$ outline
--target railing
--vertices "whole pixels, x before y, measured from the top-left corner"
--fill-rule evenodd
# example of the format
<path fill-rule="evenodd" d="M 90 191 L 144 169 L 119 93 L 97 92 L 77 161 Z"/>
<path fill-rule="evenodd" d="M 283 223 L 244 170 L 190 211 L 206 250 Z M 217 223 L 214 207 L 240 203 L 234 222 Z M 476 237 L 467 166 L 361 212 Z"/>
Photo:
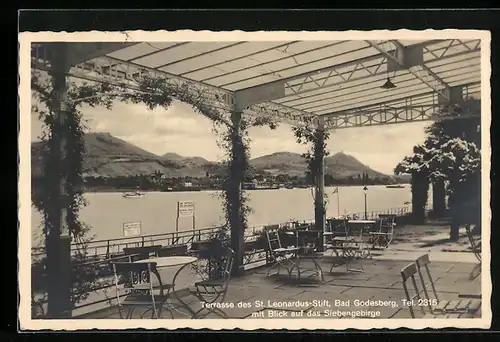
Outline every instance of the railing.
<path fill-rule="evenodd" d="M 121 254 L 121 255 L 104 258 L 100 260 L 95 260 L 83 263 L 74 263 L 72 266 L 74 270 L 83 267 L 93 267 L 101 274 L 101 278 L 99 280 L 99 285 L 87 290 L 87 293 L 91 293 L 96 294 L 95 299 L 86 300 L 73 306 L 73 312 L 80 311 L 92 306 L 112 306 L 115 300 L 114 296 L 108 296 L 106 292 L 109 289 L 115 287 L 111 272 L 110 263 L 126 259 L 130 257 L 138 256 L 138 254 L 129 255 Z M 245 269 L 249 269 L 260 266 L 263 264 L 267 263 L 268 257 L 267 252 L 263 249 L 254 249 L 245 251 L 244 258 L 244 265 Z M 37 295 L 41 298 L 32 302 L 32 309 L 37 310 L 44 313 L 47 302 L 44 292 Z M 251 235 L 247 235 L 245 241 L 247 243 L 251 243 L 252 241 Z M 75 293 L 76 296 L 83 294 L 81 293 Z M 213 232 L 218 228 L 212 228 Z M 97 292 L 103 292 L 101 295 Z M 91 312 L 95 310 L 87 310 Z"/>
<path fill-rule="evenodd" d="M 221 227 L 214 227 L 201 229 L 171 233 L 157 234 L 145 236 L 120 238 L 104 240 L 91 241 L 87 247 L 87 255 L 94 260 L 82 263 L 73 263 L 72 268 L 95 267 L 97 271 L 102 269 L 103 273 L 100 285 L 87 291 L 87 293 L 96 293 L 99 291 L 105 291 L 114 286 L 111 280 L 111 275 L 109 266 L 111 262 L 130 257 L 122 252 L 124 248 L 135 247 L 143 247 L 155 245 L 161 245 L 165 247 L 172 246 L 178 246 L 200 241 L 206 241 Z M 245 269 L 249 269 L 267 264 L 268 257 L 266 249 L 260 248 L 254 248 L 245 251 L 244 258 L 244 263 Z M 377 219 L 379 214 L 393 214 L 401 216 L 411 213 L 407 207 L 402 207 L 379 211 L 372 211 L 366 214 L 369 219 Z M 102 298 L 85 301 L 74 306 L 73 310 L 80 310 L 87 307 L 107 303 L 111 305 L 113 299 L 108 298 L 105 293 Z M 245 234 L 245 240 L 246 246 L 249 246 L 265 225 L 249 227 Z M 35 259 L 45 256 L 44 248 L 32 248 L 32 258 Z M 32 303 L 34 308 L 43 309 L 47 301 L 43 299 Z M 72 253 L 78 252 L 79 244 L 72 244 L 71 249 Z M 364 219 L 364 213 L 355 213 L 350 215 L 351 217 L 355 215 Z M 315 221 L 301 221 L 307 223 L 312 223 Z M 43 297 L 44 293 L 38 293 Z"/>
<path fill-rule="evenodd" d="M 143 247 L 156 245 L 169 246 L 181 245 L 206 240 L 221 227 L 212 227 L 194 230 L 169 233 L 154 234 L 136 237 L 128 237 L 103 240 L 97 240 L 88 242 L 86 248 L 87 256 L 102 257 L 108 258 L 114 255 L 122 253 L 124 248 L 135 247 Z M 44 256 L 45 252 L 44 247 L 36 247 L 32 249 L 32 258 L 36 259 Z M 250 236 L 255 234 L 263 227 L 259 226 L 252 226 L 247 230 L 245 234 Z M 81 249 L 79 244 L 75 243 L 71 245 L 71 251 L 73 255 Z"/>

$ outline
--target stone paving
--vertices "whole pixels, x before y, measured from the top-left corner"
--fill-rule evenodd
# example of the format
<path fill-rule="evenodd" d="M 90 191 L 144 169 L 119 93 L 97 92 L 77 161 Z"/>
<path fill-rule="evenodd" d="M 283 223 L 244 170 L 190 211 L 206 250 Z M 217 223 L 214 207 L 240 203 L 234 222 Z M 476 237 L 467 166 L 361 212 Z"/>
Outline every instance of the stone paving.
<path fill-rule="evenodd" d="M 401 303 L 405 296 L 402 286 L 400 272 L 411 260 L 388 260 L 374 255 L 373 259 L 362 260 L 364 273 L 345 273 L 345 266 L 336 267 L 329 273 L 330 266 L 326 257 L 320 264 L 324 272 L 324 283 L 314 287 L 308 282 L 289 281 L 283 274 L 267 277 L 267 268 L 263 267 L 249 271 L 244 276 L 231 279 L 225 303 L 233 303 L 236 307 L 223 310 L 231 318 L 326 318 L 351 318 L 352 314 L 363 315 L 359 318 L 410 318 L 410 311 Z M 480 276 L 471 281 L 470 275 L 476 271 L 478 264 L 473 262 L 459 262 L 435 261 L 432 253 L 430 268 L 440 300 L 457 300 L 459 294 L 481 294 Z M 101 318 L 111 319 L 119 318 L 116 306 L 80 318 L 94 319 Z M 183 299 L 195 311 L 201 307 L 199 300 L 187 294 Z M 303 306 L 291 308 L 275 307 L 284 302 L 298 302 Z M 368 306 L 355 306 L 355 300 L 387 301 L 384 303 L 364 303 Z M 180 310 L 173 312 L 174 318 L 190 318 Z M 170 312 L 164 311 L 161 318 L 171 319 Z M 141 313 L 138 308 L 134 313 L 134 318 L 138 318 Z M 415 310 L 417 317 L 424 316 L 419 310 Z M 206 318 L 220 318 L 211 314 Z M 338 317 L 338 314 L 351 316 Z"/>

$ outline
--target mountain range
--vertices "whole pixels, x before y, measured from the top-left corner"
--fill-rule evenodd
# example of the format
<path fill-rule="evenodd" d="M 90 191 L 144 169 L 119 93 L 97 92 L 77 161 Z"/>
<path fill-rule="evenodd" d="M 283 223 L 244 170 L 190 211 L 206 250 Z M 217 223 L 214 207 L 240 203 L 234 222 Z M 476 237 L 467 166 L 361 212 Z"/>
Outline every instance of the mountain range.
<path fill-rule="evenodd" d="M 85 137 L 86 154 L 84 160 L 84 174 L 91 176 L 104 176 L 108 177 L 127 176 L 141 174 L 150 174 L 156 171 L 162 172 L 166 177 L 180 177 L 184 176 L 203 177 L 206 173 L 215 174 L 221 171 L 221 166 L 215 162 L 209 161 L 201 157 L 186 157 L 173 153 L 167 153 L 161 156 L 147 151 L 107 133 L 87 133 Z M 307 168 L 305 160 L 300 154 L 288 152 L 278 152 L 271 154 L 251 159 L 250 164 L 257 171 L 273 174 L 285 174 L 303 176 Z M 377 177 L 386 178 L 395 176 L 389 176 L 372 169 L 351 156 L 341 152 L 325 158 L 326 173 L 336 178 L 355 177 L 359 174 L 366 173 L 370 178 Z M 43 142 L 33 142 L 31 147 L 32 159 L 32 173 L 39 175 L 41 152 L 44 147 Z"/>

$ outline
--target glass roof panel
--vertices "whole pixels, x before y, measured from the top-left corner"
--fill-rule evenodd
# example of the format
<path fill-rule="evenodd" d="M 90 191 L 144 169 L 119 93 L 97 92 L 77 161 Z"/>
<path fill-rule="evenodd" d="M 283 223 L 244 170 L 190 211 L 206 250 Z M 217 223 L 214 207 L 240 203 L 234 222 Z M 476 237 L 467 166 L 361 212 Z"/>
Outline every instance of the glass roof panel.
<path fill-rule="evenodd" d="M 156 52 L 179 44 L 179 42 L 143 42 L 124 49 L 119 50 L 107 55 L 112 57 L 127 61 L 147 54 Z"/>
<path fill-rule="evenodd" d="M 173 73 L 182 74 L 192 73 L 196 71 L 205 70 L 216 67 L 222 64 L 227 63 L 240 58 L 275 48 L 284 47 L 291 44 L 290 42 L 240 42 L 239 44 L 230 46 L 217 51 L 209 52 L 205 54 L 161 68 L 161 70 Z"/>
<path fill-rule="evenodd" d="M 221 48 L 233 45 L 238 42 L 190 42 L 188 43 L 176 45 L 166 50 L 160 51 L 147 56 L 136 59 L 134 62 L 138 64 L 152 68 L 155 68 L 187 58 L 203 54 Z"/>

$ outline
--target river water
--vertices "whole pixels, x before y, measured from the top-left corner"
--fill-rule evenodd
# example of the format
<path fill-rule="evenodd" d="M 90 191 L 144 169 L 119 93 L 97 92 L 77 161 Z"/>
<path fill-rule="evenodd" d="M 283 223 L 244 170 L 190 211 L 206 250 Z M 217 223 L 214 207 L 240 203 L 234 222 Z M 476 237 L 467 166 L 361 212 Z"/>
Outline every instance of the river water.
<path fill-rule="evenodd" d="M 141 198 L 123 198 L 121 193 L 86 193 L 88 204 L 81 212 L 80 218 L 84 222 L 92 226 L 92 232 L 97 240 L 123 237 L 123 223 L 140 221 L 143 235 L 174 232 L 176 225 L 177 201 L 190 200 L 195 201 L 195 228 L 208 228 L 222 223 L 222 207 L 216 191 L 204 191 L 202 192 L 150 192 Z M 312 220 L 314 216 L 313 201 L 311 189 L 279 189 L 277 190 L 259 190 L 249 191 L 250 204 L 253 209 L 248 221 L 250 226 L 256 226 L 293 220 Z M 327 217 L 338 217 L 338 206 L 341 213 L 364 213 L 364 194 L 361 186 L 339 187 L 339 195 L 333 193 L 336 187 L 328 187 L 324 190 L 328 197 Z M 369 186 L 367 194 L 367 206 L 368 212 L 404 207 L 406 202 L 411 202 L 411 186 L 406 184 L 404 188 L 387 188 L 383 186 Z M 41 228 L 42 218 L 36 210 L 32 208 L 32 246 L 38 245 Z M 193 229 L 193 220 L 189 218 L 180 218 L 178 222 L 179 231 Z"/>

